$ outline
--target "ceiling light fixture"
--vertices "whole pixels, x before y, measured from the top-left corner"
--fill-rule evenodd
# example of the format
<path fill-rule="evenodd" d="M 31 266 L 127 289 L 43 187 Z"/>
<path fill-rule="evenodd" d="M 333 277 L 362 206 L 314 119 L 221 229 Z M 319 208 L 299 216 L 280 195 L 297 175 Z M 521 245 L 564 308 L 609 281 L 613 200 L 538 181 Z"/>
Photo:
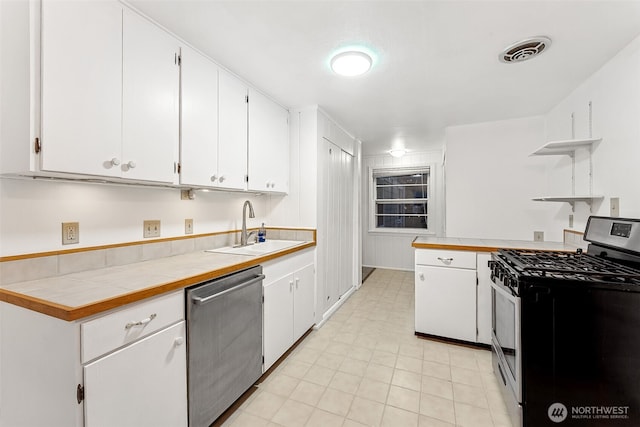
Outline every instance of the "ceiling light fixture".
<path fill-rule="evenodd" d="M 393 149 L 389 151 L 389 153 L 390 155 L 397 158 L 404 156 L 406 154 L 406 150 L 404 149 Z"/>
<path fill-rule="evenodd" d="M 332 58 L 330 64 L 333 71 L 337 74 L 349 77 L 358 76 L 363 74 L 370 70 L 373 62 L 371 56 L 363 52 L 353 50 L 355 51 L 347 51 L 339 53 Z"/>

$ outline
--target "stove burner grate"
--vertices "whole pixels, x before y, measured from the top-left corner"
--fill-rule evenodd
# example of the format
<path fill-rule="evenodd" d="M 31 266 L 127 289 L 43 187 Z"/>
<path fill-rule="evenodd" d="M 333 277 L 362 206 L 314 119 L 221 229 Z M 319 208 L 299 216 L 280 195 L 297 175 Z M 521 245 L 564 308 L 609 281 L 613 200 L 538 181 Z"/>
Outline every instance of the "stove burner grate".
<path fill-rule="evenodd" d="M 590 282 L 615 283 L 635 284 L 640 285 L 640 271 L 600 257 L 580 252 L 571 253 L 556 251 L 499 250 L 506 261 L 522 275 L 532 277 L 546 277 L 564 280 L 574 280 Z"/>

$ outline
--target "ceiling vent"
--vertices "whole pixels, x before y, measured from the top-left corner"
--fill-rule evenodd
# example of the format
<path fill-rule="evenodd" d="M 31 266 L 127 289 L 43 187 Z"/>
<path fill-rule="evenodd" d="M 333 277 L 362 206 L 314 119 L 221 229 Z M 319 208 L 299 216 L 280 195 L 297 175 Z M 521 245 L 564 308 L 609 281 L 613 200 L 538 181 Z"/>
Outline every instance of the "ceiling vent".
<path fill-rule="evenodd" d="M 549 47 L 551 43 L 551 38 L 540 36 L 526 39 L 518 42 L 506 48 L 499 56 L 500 61 L 506 63 L 513 63 L 525 61 L 539 55 Z"/>

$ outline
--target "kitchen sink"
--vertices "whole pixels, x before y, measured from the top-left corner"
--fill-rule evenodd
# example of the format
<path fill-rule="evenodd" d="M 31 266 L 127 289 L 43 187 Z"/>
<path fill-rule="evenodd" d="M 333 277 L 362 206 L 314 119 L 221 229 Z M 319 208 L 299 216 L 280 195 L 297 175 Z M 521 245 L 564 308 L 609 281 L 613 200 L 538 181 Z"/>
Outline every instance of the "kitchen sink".
<path fill-rule="evenodd" d="M 252 244 L 245 246 L 231 246 L 207 250 L 205 252 L 218 253 L 233 254 L 251 256 L 259 256 L 295 247 L 306 243 L 308 242 L 303 241 L 279 240 L 269 240 L 269 241 Z"/>

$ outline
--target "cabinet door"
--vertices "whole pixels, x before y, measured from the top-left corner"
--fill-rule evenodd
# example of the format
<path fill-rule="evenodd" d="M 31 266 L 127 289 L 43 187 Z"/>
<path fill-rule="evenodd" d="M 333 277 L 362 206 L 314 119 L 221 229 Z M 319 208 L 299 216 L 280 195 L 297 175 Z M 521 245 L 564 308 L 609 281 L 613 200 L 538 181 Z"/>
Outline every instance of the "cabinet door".
<path fill-rule="evenodd" d="M 477 277 L 478 281 L 477 290 L 477 342 L 487 344 L 491 344 L 491 324 L 492 318 L 490 274 L 490 270 L 488 266 L 488 262 L 491 258 L 490 253 L 477 253 Z"/>
<path fill-rule="evenodd" d="M 250 190 L 287 193 L 289 184 L 289 148 L 288 111 L 258 92 L 250 90 L 249 103 L 248 167 L 248 186 Z"/>
<path fill-rule="evenodd" d="M 218 181 L 218 186 L 223 188 L 238 189 L 246 189 L 247 161 L 247 88 L 241 81 L 220 69 L 219 74 L 219 113 L 218 170 L 219 174 Z"/>
<path fill-rule="evenodd" d="M 314 324 L 315 314 L 315 264 L 310 264 L 295 272 L 294 276 L 293 329 L 293 342 L 297 340 Z"/>
<path fill-rule="evenodd" d="M 177 155 L 179 140 L 179 67 L 177 61 L 179 49 L 177 41 L 161 29 L 132 11 L 125 10 L 123 30 L 123 133 L 122 177 L 131 179 L 173 183 L 175 177 L 174 164 L 177 160 Z"/>
<path fill-rule="evenodd" d="M 415 273 L 415 328 L 417 332 L 472 342 L 476 341 L 476 270 L 417 265 Z"/>
<path fill-rule="evenodd" d="M 84 371 L 85 395 L 85 427 L 114 426 L 126 427 L 155 426 L 187 426 L 186 348 L 184 344 L 185 330 L 184 321 L 148 337 L 85 366 Z"/>
<path fill-rule="evenodd" d="M 40 166 L 41 170 L 112 176 L 120 176 L 120 169 L 110 162 L 118 163 L 121 157 L 122 69 L 122 7 L 115 1 L 86 2 L 72 1 L 44 1 L 42 5 L 42 123 L 41 136 L 43 147 Z"/>
<path fill-rule="evenodd" d="M 288 275 L 269 284 L 264 286 L 264 334 L 263 338 L 264 352 L 264 370 L 266 371 L 293 343 L 293 295 L 294 279 L 292 275 Z"/>
<path fill-rule="evenodd" d="M 217 183 L 218 165 L 218 69 L 217 65 L 191 48 L 183 47 L 181 51 L 181 126 L 180 161 L 181 165 L 180 178 L 180 184 L 199 186 L 213 186 Z"/>

